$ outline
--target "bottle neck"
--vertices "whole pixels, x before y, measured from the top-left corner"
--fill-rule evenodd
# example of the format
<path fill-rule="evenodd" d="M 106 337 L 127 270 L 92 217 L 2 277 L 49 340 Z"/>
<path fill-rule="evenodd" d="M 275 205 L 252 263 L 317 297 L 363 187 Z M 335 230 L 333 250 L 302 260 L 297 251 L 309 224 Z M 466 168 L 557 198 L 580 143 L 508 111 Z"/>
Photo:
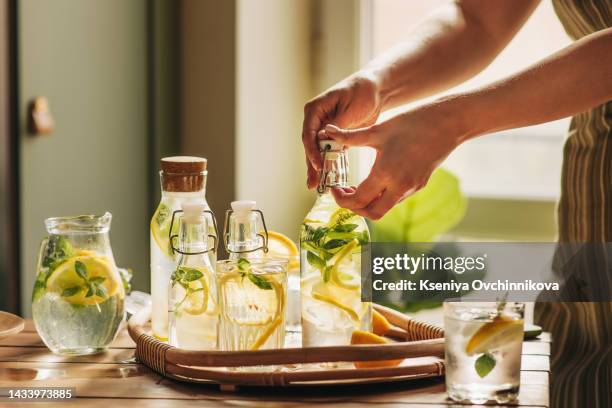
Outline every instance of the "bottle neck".
<path fill-rule="evenodd" d="M 349 172 L 347 155 L 346 151 L 342 150 L 340 151 L 327 151 L 322 153 L 323 159 L 323 167 L 321 172 L 319 185 L 317 189 L 319 194 L 326 194 L 330 192 L 331 188 L 338 187 L 348 187 L 348 172 Z"/>
<path fill-rule="evenodd" d="M 254 213 L 249 213 L 248 217 L 234 217 L 230 220 L 230 224 L 228 230 L 227 247 L 230 260 L 237 260 L 241 258 L 252 259 L 264 256 L 263 247 L 263 239 L 258 233 L 258 223 Z"/>
<path fill-rule="evenodd" d="M 179 230 L 177 244 L 178 242 L 178 248 L 182 253 L 179 263 L 183 265 L 189 265 L 204 264 L 209 266 L 209 258 L 207 254 L 209 249 L 207 225 L 205 221 L 197 222 L 187 222 L 182 220 Z"/>

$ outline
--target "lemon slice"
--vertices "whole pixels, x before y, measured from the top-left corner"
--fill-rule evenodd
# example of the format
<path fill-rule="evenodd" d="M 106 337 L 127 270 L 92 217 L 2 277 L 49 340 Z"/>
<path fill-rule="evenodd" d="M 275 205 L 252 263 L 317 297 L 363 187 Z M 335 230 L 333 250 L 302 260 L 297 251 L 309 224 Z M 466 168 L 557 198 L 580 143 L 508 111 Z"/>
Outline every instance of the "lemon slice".
<path fill-rule="evenodd" d="M 350 345 L 379 344 L 386 344 L 390 342 L 388 340 L 374 333 L 358 330 L 352 332 L 351 341 Z M 394 360 L 384 360 L 362 361 L 354 362 L 355 368 L 373 368 L 394 367 L 402 363 L 403 359 L 396 359 Z"/>
<path fill-rule="evenodd" d="M 465 349 L 467 354 L 470 355 L 485 353 L 504 344 L 518 339 L 522 339 L 523 327 L 523 320 L 512 319 L 508 317 L 501 316 L 490 322 L 483 324 L 473 335 L 468 342 Z"/>
<path fill-rule="evenodd" d="M 358 243 L 357 239 L 354 239 L 345 246 L 332 258 L 333 264 L 331 271 L 331 278 L 334 283 L 339 286 L 345 289 L 350 290 L 356 290 L 360 288 L 360 282 L 353 278 L 353 274 L 341 274 L 339 270 L 340 265 L 344 259 L 352 253 L 353 249 L 357 247 Z M 348 277 L 350 279 L 345 279 Z"/>
<path fill-rule="evenodd" d="M 280 325 L 281 324 L 285 314 L 285 296 L 284 291 L 282 285 L 272 278 L 268 280 L 272 286 L 276 296 L 277 301 L 277 305 L 276 312 L 271 322 L 250 347 L 251 350 L 258 350 L 269 338 Z"/>
<path fill-rule="evenodd" d="M 120 277 L 118 272 L 106 258 L 97 256 L 76 256 L 69 259 L 56 268 L 47 280 L 47 291 L 58 293 L 64 299 L 74 305 L 91 305 L 100 303 L 123 290 Z M 88 279 L 96 278 L 104 288 L 106 292 L 105 296 L 100 296 L 94 292 L 91 296 L 87 296 L 88 289 L 84 279 L 78 274 L 75 268 L 75 264 L 77 261 L 82 263 L 85 267 Z"/>
<path fill-rule="evenodd" d="M 194 315 L 198 315 L 202 314 L 206 312 L 208 308 L 209 294 L 209 286 L 205 278 L 203 277 L 199 279 L 190 283 L 189 285 L 191 289 L 202 289 L 187 296 L 187 298 L 182 308 L 182 310 L 189 314 Z"/>
<path fill-rule="evenodd" d="M 351 308 L 341 303 L 332 297 L 327 295 L 322 294 L 318 292 L 313 291 L 311 294 L 314 299 L 330 304 L 342 310 L 348 314 L 352 320 L 356 321 L 360 321 L 358 314 Z"/>
<path fill-rule="evenodd" d="M 273 257 L 277 257 L 288 258 L 296 256 L 299 254 L 298 249 L 294 241 L 285 235 L 275 231 L 268 231 L 268 255 Z"/>
<path fill-rule="evenodd" d="M 173 255 L 169 240 L 169 233 L 172 215 L 171 210 L 167 206 L 162 204 L 157 209 L 151 221 L 150 226 L 151 233 L 157 245 L 161 250 L 161 251 L 169 256 Z M 178 228 L 178 223 L 175 222 L 175 229 Z"/>

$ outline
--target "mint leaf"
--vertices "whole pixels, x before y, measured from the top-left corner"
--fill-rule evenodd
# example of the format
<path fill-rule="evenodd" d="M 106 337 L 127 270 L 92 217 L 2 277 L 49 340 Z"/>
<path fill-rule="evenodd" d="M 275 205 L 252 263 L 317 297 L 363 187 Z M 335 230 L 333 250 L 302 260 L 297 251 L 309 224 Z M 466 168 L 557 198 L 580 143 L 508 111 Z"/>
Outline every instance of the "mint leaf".
<path fill-rule="evenodd" d="M 333 229 L 334 232 L 351 232 L 357 228 L 358 226 L 358 224 L 340 224 L 342 225 L 338 225 L 335 227 Z"/>
<path fill-rule="evenodd" d="M 307 254 L 307 259 L 308 263 L 317 269 L 322 269 L 326 267 L 326 261 L 325 261 L 312 252 L 308 251 Z"/>
<path fill-rule="evenodd" d="M 87 275 L 88 275 L 86 266 L 85 265 L 85 264 L 80 261 L 76 260 L 78 261 L 75 261 L 75 270 L 78 275 L 83 279 L 87 281 Z"/>
<path fill-rule="evenodd" d="M 184 272 L 182 279 L 183 280 L 187 282 L 191 282 L 199 279 L 203 277 L 203 273 L 200 271 L 196 269 L 192 268 L 182 268 Z"/>
<path fill-rule="evenodd" d="M 97 285 L 101 284 L 102 283 L 106 280 L 106 278 L 101 276 L 97 276 L 89 279 L 89 281 Z"/>
<path fill-rule="evenodd" d="M 64 297 L 68 297 L 72 296 L 76 294 L 81 290 L 81 286 L 72 286 L 74 287 L 67 288 L 63 290 L 61 296 Z"/>
<path fill-rule="evenodd" d="M 88 297 L 86 298 L 93 296 L 94 292 L 94 288 L 93 285 L 89 284 L 88 290 L 85 297 Z"/>
<path fill-rule="evenodd" d="M 333 239 L 323 244 L 323 248 L 327 250 L 335 249 L 343 246 L 347 244 L 349 242 L 348 241 L 340 239 Z"/>
<path fill-rule="evenodd" d="M 247 259 L 243 258 L 241 258 L 237 261 L 237 265 L 240 271 L 245 272 L 249 270 L 250 268 L 250 263 Z"/>
<path fill-rule="evenodd" d="M 104 286 L 97 286 L 95 290 L 95 294 L 100 297 L 105 298 L 107 297 L 107 292 Z"/>
<path fill-rule="evenodd" d="M 489 374 L 494 368 L 496 364 L 496 361 L 493 355 L 489 353 L 483 353 L 475 362 L 475 369 L 479 377 L 483 378 Z"/>
<path fill-rule="evenodd" d="M 269 281 L 265 278 L 261 276 L 256 275 L 251 272 L 247 274 L 249 280 L 254 284 L 261 289 L 266 290 L 271 290 L 272 286 Z"/>

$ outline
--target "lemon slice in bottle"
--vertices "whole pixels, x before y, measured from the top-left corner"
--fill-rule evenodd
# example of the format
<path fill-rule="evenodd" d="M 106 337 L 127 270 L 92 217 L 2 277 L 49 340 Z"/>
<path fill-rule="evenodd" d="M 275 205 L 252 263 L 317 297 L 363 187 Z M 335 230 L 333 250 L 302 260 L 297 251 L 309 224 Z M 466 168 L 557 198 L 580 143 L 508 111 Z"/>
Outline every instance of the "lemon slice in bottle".
<path fill-rule="evenodd" d="M 503 316 L 499 316 L 492 321 L 484 324 L 474 333 L 468 342 L 465 349 L 466 353 L 470 355 L 485 353 L 491 350 L 516 339 L 522 339 L 523 325 L 523 320 L 510 318 Z"/>
<path fill-rule="evenodd" d="M 348 305 L 350 301 L 351 297 L 355 297 L 355 292 L 339 288 L 334 289 L 322 282 L 319 282 L 313 285 L 311 293 L 312 298 L 331 305 L 344 311 L 354 321 L 358 322 L 360 319 L 359 314 L 353 308 Z"/>
<path fill-rule="evenodd" d="M 48 291 L 57 293 L 65 300 L 74 305 L 81 305 L 85 306 L 100 303 L 122 291 L 121 279 L 118 272 L 106 258 L 97 256 L 89 256 L 76 256 L 69 259 L 57 267 L 48 278 L 46 287 Z M 84 278 L 77 273 L 75 264 L 79 261 L 84 267 L 87 279 L 99 282 L 99 286 L 103 287 L 105 292 L 104 297 L 94 292 L 88 296 L 88 287 Z"/>
<path fill-rule="evenodd" d="M 151 221 L 150 226 L 151 233 L 157 245 L 161 250 L 161 251 L 169 256 L 173 255 L 169 240 L 169 232 L 171 224 L 172 214 L 170 208 L 162 204 L 157 209 Z M 178 223 L 175 222 L 175 229 L 174 234 L 178 228 Z"/>
<path fill-rule="evenodd" d="M 192 315 L 199 315 L 207 312 L 209 300 L 209 286 L 205 277 L 203 277 L 195 281 L 189 283 L 189 286 L 194 292 L 186 296 L 186 299 L 181 308 L 185 312 Z"/>

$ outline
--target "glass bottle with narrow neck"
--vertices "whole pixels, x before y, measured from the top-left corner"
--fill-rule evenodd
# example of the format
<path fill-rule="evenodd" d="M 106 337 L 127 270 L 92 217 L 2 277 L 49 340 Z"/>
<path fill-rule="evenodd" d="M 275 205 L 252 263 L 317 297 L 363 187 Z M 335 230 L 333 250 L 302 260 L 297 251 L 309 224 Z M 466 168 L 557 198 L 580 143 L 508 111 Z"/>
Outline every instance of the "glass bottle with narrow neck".
<path fill-rule="evenodd" d="M 371 302 L 361 302 L 361 249 L 370 242 L 368 227 L 364 218 L 347 209 L 342 208 L 337 205 L 331 193 L 331 188 L 347 186 L 348 172 L 348 163 L 346 152 L 342 146 L 331 140 L 319 141 L 323 159 L 323 167 L 319 184 L 317 200 L 303 222 L 300 233 L 302 338 L 303 347 L 349 344 L 353 330 L 371 330 Z"/>
<path fill-rule="evenodd" d="M 229 260 L 237 260 L 241 258 L 249 260 L 263 257 L 266 237 L 264 237 L 265 229 L 263 226 L 263 215 L 256 208 L 256 201 L 242 200 L 244 201 L 235 201 L 231 203 L 232 210 L 226 216 L 225 232 L 226 242 L 226 248 L 229 254 Z"/>
<path fill-rule="evenodd" d="M 205 158 L 182 156 L 162 158 L 161 163 L 160 179 L 161 183 L 161 200 L 152 218 L 150 226 L 151 282 L 152 308 L 152 331 L 154 336 L 160 340 L 168 341 L 168 283 L 171 273 L 175 270 L 178 259 L 177 254 L 172 251 L 169 240 L 172 217 L 175 212 L 181 209 L 181 204 L 188 201 L 196 201 L 202 203 L 208 211 L 209 207 L 205 197 L 207 172 L 207 162 Z M 213 266 L 216 261 L 216 251 L 211 251 L 207 254 Z M 215 235 L 213 225 L 208 225 L 210 235 Z M 174 223 L 175 229 L 171 234 L 178 234 L 178 223 Z M 208 243 L 212 246 L 213 242 Z"/>
<path fill-rule="evenodd" d="M 206 209 L 203 203 L 197 201 L 182 203 L 182 212 L 174 222 L 178 224 L 179 233 L 171 237 L 171 244 L 179 256 L 179 261 L 168 282 L 168 297 L 169 343 L 176 347 L 193 350 L 208 350 L 215 349 L 217 345 L 218 315 L 217 296 L 214 272 L 208 253 L 216 249 L 209 247 L 209 223 L 214 222 L 206 217 L 212 217 L 212 213 Z"/>

